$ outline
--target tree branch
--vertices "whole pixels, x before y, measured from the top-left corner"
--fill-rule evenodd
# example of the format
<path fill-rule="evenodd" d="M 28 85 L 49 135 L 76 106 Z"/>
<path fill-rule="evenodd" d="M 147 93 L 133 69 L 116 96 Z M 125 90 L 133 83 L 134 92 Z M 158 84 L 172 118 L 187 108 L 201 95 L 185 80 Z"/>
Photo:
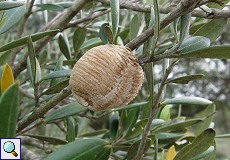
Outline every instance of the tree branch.
<path fill-rule="evenodd" d="M 55 29 L 59 29 L 61 32 L 64 28 L 65 30 L 65 27 L 70 21 L 88 2 L 93 1 L 91 0 L 75 0 L 74 4 L 69 8 L 65 10 L 65 11 L 58 15 L 39 31 L 42 31 L 50 29 L 50 30 Z M 38 41 L 35 46 L 35 53 L 38 54 L 45 45 L 58 33 L 53 33 L 55 34 L 46 37 Z M 26 64 L 27 54 L 22 58 L 22 60 L 18 62 L 17 66 L 15 66 L 13 71 L 15 78 L 20 74 L 20 72 L 26 68 Z"/>
<path fill-rule="evenodd" d="M 210 13 L 208 13 L 199 9 L 194 9 L 196 10 L 192 11 L 192 16 L 194 17 L 198 17 L 211 19 L 222 18 L 230 18 L 230 11 L 223 10 L 219 9 L 210 9 L 213 11 Z M 120 8 L 123 9 L 127 9 L 135 11 L 140 12 L 150 13 L 151 9 L 151 6 L 146 4 L 134 3 L 130 2 L 132 1 L 127 1 L 123 0 L 120 3 Z M 159 10 L 161 14 L 168 14 L 171 10 L 175 9 L 176 6 L 172 5 L 171 6 L 165 7 L 159 7 Z M 109 0 L 99 0 L 101 3 L 108 4 L 110 3 Z"/>
<path fill-rule="evenodd" d="M 45 114 L 56 105 L 61 101 L 71 94 L 71 92 L 68 87 L 65 89 L 64 89 L 59 93 L 55 95 L 52 99 L 45 103 L 41 105 L 37 108 L 35 108 L 31 115 L 30 115 L 26 118 L 18 122 L 18 125 L 17 132 L 19 132 L 28 126 L 35 121 L 40 118 L 43 118 L 44 114 Z"/>
<path fill-rule="evenodd" d="M 173 67 L 176 63 L 177 62 L 176 60 L 172 62 L 166 70 L 166 71 L 163 77 L 162 78 L 160 86 L 158 92 L 156 96 L 156 98 L 152 107 L 150 115 L 148 119 L 148 121 L 145 127 L 144 132 L 143 132 L 141 141 L 136 155 L 135 160 L 141 160 L 144 150 L 148 134 L 151 128 L 151 125 L 154 118 L 158 109 L 158 108 L 160 101 L 162 93 L 164 89 L 165 83 L 169 75 L 170 74 Z"/>
<path fill-rule="evenodd" d="M 164 19 L 161 20 L 160 25 L 160 30 L 161 30 L 167 26 L 169 24 L 179 17 L 185 14 L 190 12 L 196 8 L 202 5 L 199 0 L 194 1 L 190 2 L 189 0 L 183 0 L 185 1 L 181 1 L 181 3 L 173 10 L 168 14 L 166 15 Z M 128 47 L 132 50 L 133 50 L 138 47 L 146 41 L 152 36 L 154 35 L 154 29 L 152 28 L 145 30 L 143 33 L 128 43 L 127 42 L 126 47 Z"/>

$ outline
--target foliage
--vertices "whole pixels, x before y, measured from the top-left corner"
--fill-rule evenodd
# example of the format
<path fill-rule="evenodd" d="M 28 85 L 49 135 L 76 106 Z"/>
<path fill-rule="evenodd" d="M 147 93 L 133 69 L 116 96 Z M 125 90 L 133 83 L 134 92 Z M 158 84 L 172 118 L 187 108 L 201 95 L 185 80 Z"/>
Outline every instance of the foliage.
<path fill-rule="evenodd" d="M 206 75 L 202 72 L 198 72 L 195 68 L 189 68 L 190 72 L 184 71 L 179 73 L 181 68 L 186 68 L 185 64 L 189 58 L 202 60 L 206 58 L 215 59 L 230 59 L 230 45 L 217 44 L 218 39 L 228 25 L 227 15 L 229 15 L 229 10 L 221 10 L 227 5 L 227 1 L 213 1 L 194 1 L 184 0 L 175 5 L 176 1 L 154 0 L 142 0 L 140 4 L 132 1 L 104 0 L 93 1 L 89 0 L 79 0 L 63 2 L 55 1 L 39 2 L 35 4 L 34 0 L 25 2 L 17 1 L 12 2 L 1 0 L 0 5 L 0 78 L 1 82 L 0 107 L 0 137 L 12 138 L 17 137 L 24 139 L 25 152 L 31 149 L 32 156 L 23 159 L 35 157 L 39 159 L 81 160 L 86 159 L 97 160 L 118 159 L 130 159 L 181 160 L 216 159 L 216 138 L 229 138 L 229 134 L 217 135 L 213 123 L 214 115 L 216 111 L 215 101 L 206 94 L 206 98 L 199 96 L 189 96 L 182 92 L 178 96 L 171 94 L 172 90 L 179 93 L 179 88 L 189 83 L 198 84 L 198 80 L 202 81 Z M 131 49 L 144 69 L 146 78 L 141 90 L 138 95 L 130 104 L 123 107 L 105 112 L 94 112 L 89 110 L 75 101 L 68 88 L 68 81 L 74 64 L 89 48 L 110 42 L 119 45 L 125 45 Z M 41 145 L 47 146 L 53 153 L 48 153 Z M 193 112 L 191 108 L 196 108 L 197 112 Z M 185 116 L 184 112 L 193 113 Z M 33 144 L 34 139 L 38 145 Z"/>

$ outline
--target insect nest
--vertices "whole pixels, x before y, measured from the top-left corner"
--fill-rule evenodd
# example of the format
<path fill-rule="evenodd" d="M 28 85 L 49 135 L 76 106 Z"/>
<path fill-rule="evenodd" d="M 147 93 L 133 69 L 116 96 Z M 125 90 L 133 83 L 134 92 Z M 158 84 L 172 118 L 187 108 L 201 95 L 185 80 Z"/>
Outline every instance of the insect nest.
<path fill-rule="evenodd" d="M 137 60 L 134 56 L 129 48 L 121 46 L 110 44 L 95 47 L 87 51 L 76 63 L 73 69 L 70 77 L 69 86 L 73 94 L 78 102 L 83 105 L 94 111 L 103 111 L 115 108 L 121 107 L 128 104 L 132 100 L 136 97 L 137 94 L 140 89 L 144 79 L 144 74 L 142 69 Z"/>

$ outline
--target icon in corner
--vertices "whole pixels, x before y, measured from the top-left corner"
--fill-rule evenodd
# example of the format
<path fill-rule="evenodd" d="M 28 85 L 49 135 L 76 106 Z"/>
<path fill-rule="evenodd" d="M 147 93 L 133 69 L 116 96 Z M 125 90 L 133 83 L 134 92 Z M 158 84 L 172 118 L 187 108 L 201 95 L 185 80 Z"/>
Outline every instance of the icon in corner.
<path fill-rule="evenodd" d="M 9 141 L 8 141 L 4 143 L 3 146 L 4 151 L 8 153 L 12 153 L 16 158 L 18 155 L 15 151 L 15 146 L 13 142 Z"/>
<path fill-rule="evenodd" d="M 1 160 L 12 159 L 12 160 L 15 159 L 21 159 L 21 139 L 19 138 L 13 138 L 11 139 L 7 138 L 9 139 L 1 139 L 1 154 L 0 158 Z"/>

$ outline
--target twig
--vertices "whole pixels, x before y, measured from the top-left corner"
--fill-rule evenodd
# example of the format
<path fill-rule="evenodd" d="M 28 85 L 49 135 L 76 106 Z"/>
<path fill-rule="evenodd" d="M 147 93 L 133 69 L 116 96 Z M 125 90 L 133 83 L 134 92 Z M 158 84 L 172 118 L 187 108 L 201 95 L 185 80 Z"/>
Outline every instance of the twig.
<path fill-rule="evenodd" d="M 67 89 L 64 89 L 59 93 L 55 95 L 52 99 L 45 103 L 41 105 L 40 106 L 39 108 L 35 108 L 31 115 L 26 118 L 21 120 L 21 121 L 18 122 L 18 127 L 17 132 L 19 132 L 35 121 L 40 118 L 43 118 L 44 114 L 46 113 L 61 101 L 71 94 L 71 90 L 70 92 L 69 88 L 65 88 Z"/>
<path fill-rule="evenodd" d="M 158 92 L 156 96 L 156 98 L 152 107 L 150 115 L 148 119 L 148 121 L 145 127 L 144 132 L 143 132 L 141 141 L 136 155 L 135 160 L 140 160 L 142 157 L 142 155 L 144 151 L 146 141 L 149 131 L 150 131 L 152 122 L 156 114 L 156 112 L 157 112 L 161 97 L 165 84 L 166 81 L 169 75 L 170 74 L 173 67 L 175 65 L 177 61 L 173 61 L 166 70 L 166 71 L 163 77 L 162 78 L 160 86 Z"/>
<path fill-rule="evenodd" d="M 211 19 L 224 18 L 230 18 L 230 11 L 223 10 L 219 9 L 212 9 L 211 8 L 212 12 L 211 14 L 207 14 L 207 13 L 201 10 L 197 9 L 196 8 L 193 12 L 192 10 L 192 16 L 194 17 L 198 17 Z M 140 12 L 150 13 L 151 9 L 151 6 L 146 4 L 133 3 L 130 1 L 122 0 L 120 3 L 120 8 L 123 9 L 127 9 L 135 11 Z M 165 7 L 160 7 L 159 10 L 161 14 L 167 14 L 177 6 L 172 4 L 171 6 Z M 109 0 L 98 0 L 101 2 L 105 4 L 109 4 Z M 177 2 L 176 4 L 178 4 Z"/>
<path fill-rule="evenodd" d="M 58 15 L 52 20 L 44 27 L 39 31 L 43 31 L 49 29 L 59 29 L 61 32 L 64 28 L 65 30 L 65 27 L 71 20 L 86 4 L 92 0 L 75 0 L 74 4 L 69 8 L 62 12 L 62 13 Z M 38 41 L 35 46 L 35 53 L 38 54 L 45 45 L 58 33 L 54 33 L 56 34 L 50 35 Z M 22 58 L 21 62 L 20 60 L 16 66 L 15 66 L 13 71 L 15 78 L 20 74 L 20 72 L 26 68 L 26 64 L 27 54 Z"/>
<path fill-rule="evenodd" d="M 111 9 L 107 9 L 107 10 L 97 13 L 92 13 L 94 14 L 88 15 L 88 16 L 78 20 L 71 22 L 68 24 L 67 24 L 65 29 L 72 27 L 76 27 L 77 25 L 88 21 L 93 20 L 96 18 L 108 13 L 112 10 Z"/>
<path fill-rule="evenodd" d="M 166 26 L 172 22 L 177 18 L 185 14 L 190 12 L 201 5 L 204 5 L 199 0 L 193 1 L 192 2 L 188 0 L 185 0 L 178 4 L 178 7 L 170 12 L 160 23 L 160 30 L 161 30 L 166 27 Z M 132 50 L 133 50 L 138 47 L 150 38 L 150 37 L 154 35 L 154 30 L 155 29 L 151 28 L 145 31 L 140 35 L 128 43 L 127 42 L 126 47 L 128 47 Z"/>

